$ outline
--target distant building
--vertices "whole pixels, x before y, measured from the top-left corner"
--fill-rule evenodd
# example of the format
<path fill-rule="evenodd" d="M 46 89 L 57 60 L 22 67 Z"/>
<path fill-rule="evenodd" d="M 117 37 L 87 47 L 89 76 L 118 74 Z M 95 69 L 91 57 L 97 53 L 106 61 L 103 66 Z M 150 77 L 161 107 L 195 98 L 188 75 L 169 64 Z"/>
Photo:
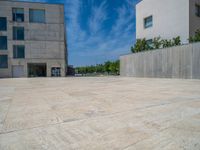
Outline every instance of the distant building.
<path fill-rule="evenodd" d="M 66 56 L 66 38 L 64 16 L 64 5 L 56 4 L 37 3 L 25 2 L 21 2 L 1 0 L 0 3 L 0 77 L 35 77 L 42 76 L 40 77 L 60 76 L 65 76 L 67 63 Z"/>
<path fill-rule="evenodd" d="M 200 28 L 200 0 L 142 0 L 141 2 L 136 5 L 136 39 L 145 38 L 150 41 L 155 37 L 159 37 L 159 36 L 163 39 L 171 39 L 180 35 L 182 43 L 188 43 L 188 40 L 190 36 L 194 35 L 196 30 Z"/>
<path fill-rule="evenodd" d="M 66 75 L 70 76 L 74 76 L 75 74 L 75 67 L 74 69 L 73 65 L 68 65 L 67 70 L 67 71 Z"/>

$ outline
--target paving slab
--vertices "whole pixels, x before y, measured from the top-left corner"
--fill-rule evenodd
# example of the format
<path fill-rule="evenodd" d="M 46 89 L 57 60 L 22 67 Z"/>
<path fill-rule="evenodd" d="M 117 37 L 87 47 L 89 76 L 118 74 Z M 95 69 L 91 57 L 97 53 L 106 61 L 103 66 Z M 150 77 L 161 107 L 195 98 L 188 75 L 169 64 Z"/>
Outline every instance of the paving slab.
<path fill-rule="evenodd" d="M 112 77 L 92 77 L 86 78 L 48 78 L 0 79 L 0 150 L 67 150 L 123 150 L 183 150 L 200 150 L 200 80 L 168 79 L 138 78 Z"/>

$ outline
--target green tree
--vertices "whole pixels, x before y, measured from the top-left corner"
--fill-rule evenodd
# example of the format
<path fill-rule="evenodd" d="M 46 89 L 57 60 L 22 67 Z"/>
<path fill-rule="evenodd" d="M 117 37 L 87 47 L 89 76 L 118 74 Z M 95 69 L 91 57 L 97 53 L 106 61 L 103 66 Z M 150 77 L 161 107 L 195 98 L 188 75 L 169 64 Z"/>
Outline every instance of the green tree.
<path fill-rule="evenodd" d="M 172 40 L 169 40 L 165 39 L 163 40 L 162 41 L 162 47 L 165 48 L 173 46 Z"/>
<path fill-rule="evenodd" d="M 162 41 L 160 37 L 155 37 L 157 38 L 154 38 L 152 43 L 153 47 L 153 49 L 157 49 L 161 48 L 162 44 Z"/>
<path fill-rule="evenodd" d="M 140 52 L 143 51 L 155 49 L 164 48 L 180 45 L 181 45 L 181 40 L 179 35 L 178 37 L 176 37 L 172 39 L 166 40 L 168 39 L 163 39 L 163 40 L 159 37 L 154 38 L 152 41 L 152 43 L 148 42 L 150 41 L 145 39 L 137 39 L 135 44 L 134 47 L 131 47 L 131 52 L 134 53 Z M 199 30 L 195 33 L 197 34 L 193 37 L 190 37 L 189 41 L 191 42 L 195 42 L 200 41 L 200 30 Z"/>
<path fill-rule="evenodd" d="M 135 51 L 133 46 L 131 46 L 131 52 L 134 53 L 135 53 Z"/>
<path fill-rule="evenodd" d="M 147 42 L 145 38 L 141 39 L 137 39 L 133 49 L 132 51 L 136 52 L 135 53 L 147 50 L 151 49 L 151 48 Z"/>
<path fill-rule="evenodd" d="M 190 37 L 189 40 L 190 43 L 197 42 L 199 42 L 200 40 L 200 30 L 197 30 L 195 33 L 195 35 Z"/>
<path fill-rule="evenodd" d="M 180 36 L 173 38 L 173 46 L 176 46 L 181 45 L 181 41 Z"/>
<path fill-rule="evenodd" d="M 115 63 L 115 73 L 118 74 L 119 74 L 120 68 L 120 61 L 118 59 Z"/>
<path fill-rule="evenodd" d="M 119 74 L 119 60 L 113 62 L 109 61 L 105 62 L 104 64 L 100 64 L 88 66 L 80 67 L 75 68 L 76 72 L 76 73 L 85 75 L 86 73 L 86 75 L 89 74 L 93 74 L 95 75 L 96 73 L 100 74 L 98 73 L 106 74 L 104 73 L 113 74 L 117 74 L 115 75 Z"/>
<path fill-rule="evenodd" d="M 105 71 L 109 74 L 111 71 L 111 63 L 112 62 L 108 61 L 107 62 L 106 61 L 104 65 L 105 67 Z"/>

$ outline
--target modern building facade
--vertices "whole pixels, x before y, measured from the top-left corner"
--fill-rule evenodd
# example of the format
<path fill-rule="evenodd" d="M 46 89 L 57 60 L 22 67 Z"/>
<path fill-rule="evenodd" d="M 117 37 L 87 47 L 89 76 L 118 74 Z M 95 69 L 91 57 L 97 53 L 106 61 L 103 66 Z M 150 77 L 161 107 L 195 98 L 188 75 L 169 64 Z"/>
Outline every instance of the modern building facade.
<path fill-rule="evenodd" d="M 137 4 L 136 7 L 136 37 L 137 39 L 146 38 L 147 40 L 151 40 L 155 37 L 159 37 L 159 36 L 163 39 L 171 39 L 180 35 L 182 43 L 188 43 L 188 40 L 190 36 L 194 35 L 196 30 L 200 28 L 200 0 L 143 0 Z"/>
<path fill-rule="evenodd" d="M 38 77 L 65 76 L 66 72 L 67 58 L 66 60 L 67 54 L 66 37 L 64 17 L 64 5 L 56 4 L 37 3 L 25 2 L 21 2 L 1 0 L 0 3 L 0 77 Z"/>

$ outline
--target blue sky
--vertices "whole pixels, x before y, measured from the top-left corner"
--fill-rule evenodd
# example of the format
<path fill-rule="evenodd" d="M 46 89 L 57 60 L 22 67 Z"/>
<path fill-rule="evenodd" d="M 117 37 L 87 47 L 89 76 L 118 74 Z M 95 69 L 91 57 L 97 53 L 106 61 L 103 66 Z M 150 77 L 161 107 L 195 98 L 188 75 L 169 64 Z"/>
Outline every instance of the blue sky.
<path fill-rule="evenodd" d="M 130 48 L 135 41 L 135 14 L 134 5 L 140 0 L 20 0 L 23 1 L 41 2 L 56 3 L 60 3 L 65 4 L 65 17 L 66 21 L 68 51 L 69 57 L 69 65 L 79 66 L 92 65 L 102 63 L 108 60 L 112 61 L 118 59 L 120 55 L 125 54 L 130 52 Z"/>

